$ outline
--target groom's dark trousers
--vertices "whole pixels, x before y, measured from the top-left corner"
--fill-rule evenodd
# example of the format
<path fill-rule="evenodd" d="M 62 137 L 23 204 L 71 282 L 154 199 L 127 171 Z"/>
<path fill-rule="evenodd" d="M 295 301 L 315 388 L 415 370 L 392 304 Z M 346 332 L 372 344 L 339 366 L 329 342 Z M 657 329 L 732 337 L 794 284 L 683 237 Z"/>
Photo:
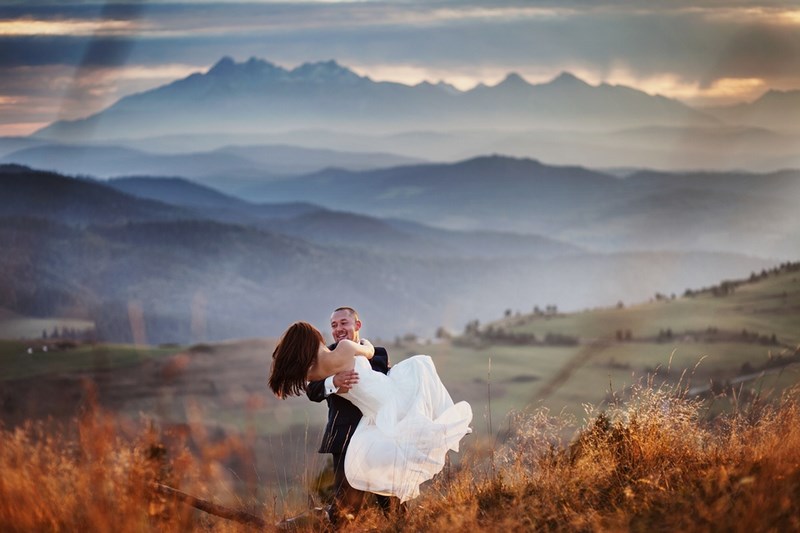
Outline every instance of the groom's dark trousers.
<path fill-rule="evenodd" d="M 361 411 L 343 396 L 332 394 L 326 397 L 324 380 L 309 383 L 306 390 L 309 399 L 316 402 L 327 401 L 328 405 L 328 421 L 323 436 L 322 443 L 319 449 L 319 453 L 331 453 L 333 457 L 334 479 L 334 502 L 331 517 L 335 520 L 340 502 L 347 502 L 355 491 L 346 480 L 344 469 L 344 460 L 350 439 L 362 416 Z M 370 361 L 373 370 L 386 374 L 388 370 L 388 355 L 384 347 L 375 347 L 375 352 Z M 385 512 L 389 509 L 389 498 L 384 496 L 377 496 L 378 503 Z M 329 346 L 332 350 L 335 345 Z"/>

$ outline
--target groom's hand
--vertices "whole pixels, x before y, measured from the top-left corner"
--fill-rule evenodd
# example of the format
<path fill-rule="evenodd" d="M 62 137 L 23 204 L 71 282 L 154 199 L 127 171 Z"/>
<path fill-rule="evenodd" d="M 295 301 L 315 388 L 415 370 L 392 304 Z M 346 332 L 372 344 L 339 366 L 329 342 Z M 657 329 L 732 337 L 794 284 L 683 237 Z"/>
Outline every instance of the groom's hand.
<path fill-rule="evenodd" d="M 354 370 L 347 370 L 335 374 L 333 380 L 333 385 L 337 388 L 337 392 L 341 394 L 346 393 L 356 384 L 358 383 L 358 373 Z"/>

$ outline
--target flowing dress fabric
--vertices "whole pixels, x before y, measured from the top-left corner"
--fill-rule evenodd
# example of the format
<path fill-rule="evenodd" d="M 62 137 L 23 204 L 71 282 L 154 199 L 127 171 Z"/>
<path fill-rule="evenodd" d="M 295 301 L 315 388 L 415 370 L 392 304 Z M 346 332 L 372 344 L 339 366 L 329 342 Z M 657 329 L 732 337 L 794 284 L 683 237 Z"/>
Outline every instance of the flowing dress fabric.
<path fill-rule="evenodd" d="M 454 404 L 438 375 L 430 356 L 416 355 L 393 366 L 388 375 L 373 371 L 365 357 L 355 357 L 355 368 L 359 373 L 359 382 L 344 396 L 362 411 L 363 417 L 352 436 L 345 458 L 345 475 L 351 486 L 360 490 L 397 497 L 404 502 L 419 495 L 419 485 L 430 479 L 443 468 L 448 450 L 458 451 L 461 438 L 471 432 L 472 409 L 466 401 Z"/>

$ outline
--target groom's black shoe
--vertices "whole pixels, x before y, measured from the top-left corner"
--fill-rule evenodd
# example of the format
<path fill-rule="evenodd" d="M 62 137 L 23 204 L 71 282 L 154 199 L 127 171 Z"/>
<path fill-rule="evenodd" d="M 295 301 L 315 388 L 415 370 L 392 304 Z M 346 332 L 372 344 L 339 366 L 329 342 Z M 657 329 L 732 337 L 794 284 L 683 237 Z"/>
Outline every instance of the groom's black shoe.
<path fill-rule="evenodd" d="M 375 495 L 374 499 L 383 512 L 384 515 L 388 516 L 392 509 L 392 502 L 390 497 L 382 495 Z"/>

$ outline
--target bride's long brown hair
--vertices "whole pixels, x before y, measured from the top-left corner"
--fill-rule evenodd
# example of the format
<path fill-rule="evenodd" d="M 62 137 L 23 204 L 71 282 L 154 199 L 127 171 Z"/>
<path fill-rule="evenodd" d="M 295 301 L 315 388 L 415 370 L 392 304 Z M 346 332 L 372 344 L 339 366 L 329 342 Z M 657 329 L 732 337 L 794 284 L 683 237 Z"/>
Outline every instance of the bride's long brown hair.
<path fill-rule="evenodd" d="M 324 343 L 322 334 L 308 322 L 295 322 L 284 332 L 273 353 L 273 361 L 269 381 L 269 387 L 280 398 L 296 395 L 300 395 L 306 390 L 307 375 L 311 366 L 316 360 L 320 345 Z"/>

